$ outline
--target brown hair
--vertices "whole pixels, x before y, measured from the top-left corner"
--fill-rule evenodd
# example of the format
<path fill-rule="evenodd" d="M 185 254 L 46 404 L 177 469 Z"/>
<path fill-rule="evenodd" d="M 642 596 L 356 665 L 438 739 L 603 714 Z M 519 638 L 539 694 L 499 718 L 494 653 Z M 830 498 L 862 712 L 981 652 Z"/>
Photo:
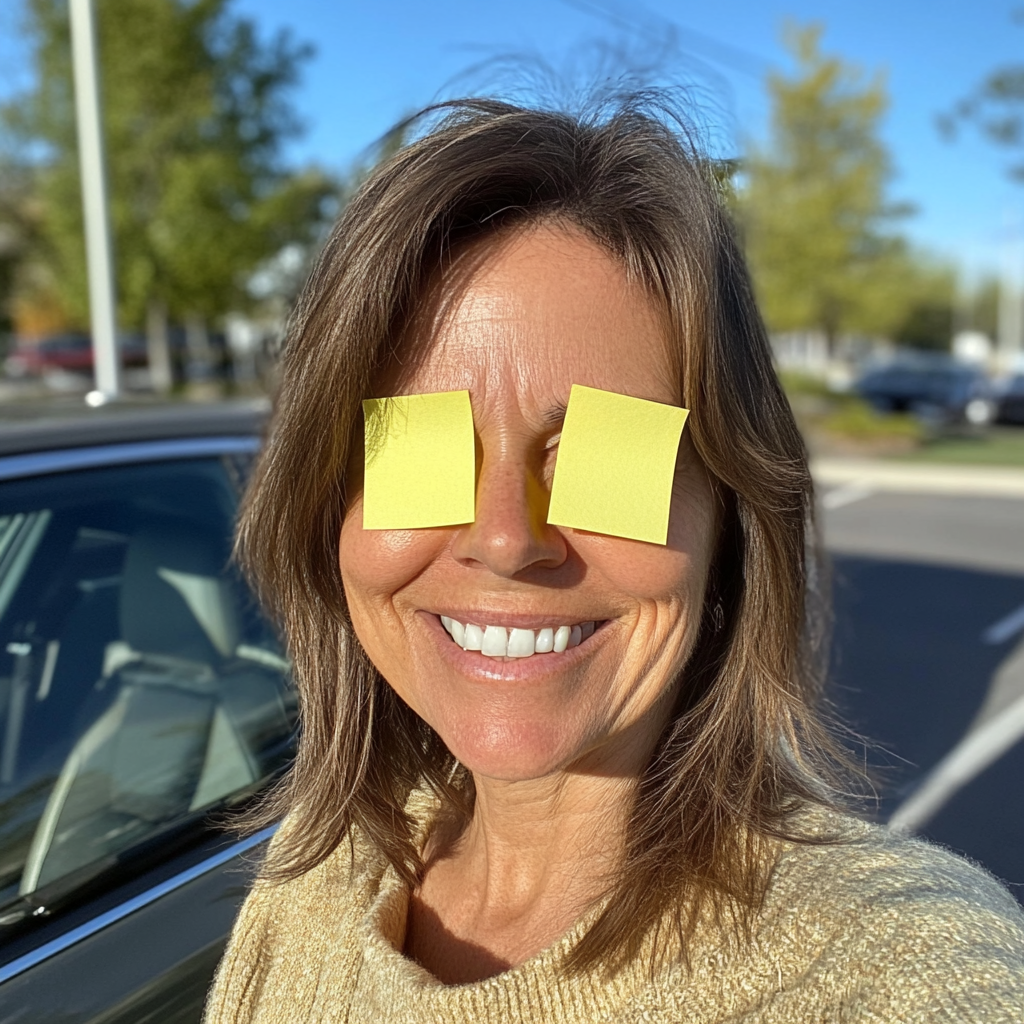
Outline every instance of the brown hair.
<path fill-rule="evenodd" d="M 263 868 L 269 879 L 290 879 L 320 863 L 357 827 L 412 885 L 423 868 L 406 807 L 411 790 L 426 786 L 462 821 L 472 812 L 473 784 L 431 728 L 398 699 L 367 657 L 353 632 L 338 567 L 338 539 L 345 508 L 345 470 L 353 446 L 361 443 L 360 404 L 392 357 L 428 285 L 455 246 L 494 231 L 553 218 L 588 232 L 665 306 L 680 360 L 680 399 L 691 411 L 689 434 L 721 497 L 722 527 L 696 646 L 687 665 L 674 713 L 636 790 L 623 864 L 604 909 L 574 950 L 570 968 L 622 965 L 667 918 L 683 941 L 708 908 L 745 922 L 763 896 L 772 864 L 771 839 L 786 835 L 792 810 L 803 801 L 830 802 L 825 784 L 836 753 L 816 714 L 822 649 L 810 598 L 812 487 L 804 446 L 774 372 L 765 333 L 712 163 L 701 157 L 686 129 L 636 100 L 584 117 L 471 99 L 432 110 L 433 127 L 374 170 L 344 210 L 298 301 L 283 354 L 282 379 L 269 434 L 244 505 L 238 541 L 242 563 L 287 637 L 301 699 L 302 731 L 295 765 L 249 820 L 260 825 L 290 814 L 290 828 Z"/>

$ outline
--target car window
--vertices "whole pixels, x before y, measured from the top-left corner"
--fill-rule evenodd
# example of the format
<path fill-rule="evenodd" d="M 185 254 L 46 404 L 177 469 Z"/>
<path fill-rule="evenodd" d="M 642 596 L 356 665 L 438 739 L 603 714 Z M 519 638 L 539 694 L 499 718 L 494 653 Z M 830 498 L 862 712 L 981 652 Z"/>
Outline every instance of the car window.
<path fill-rule="evenodd" d="M 12 907 L 29 899 L 42 904 L 47 891 L 68 893 L 159 840 L 250 794 L 283 767 L 291 756 L 297 706 L 281 649 L 229 560 L 240 475 L 237 460 L 202 459 L 103 468 L 0 483 L 0 926 L 24 916 Z"/>

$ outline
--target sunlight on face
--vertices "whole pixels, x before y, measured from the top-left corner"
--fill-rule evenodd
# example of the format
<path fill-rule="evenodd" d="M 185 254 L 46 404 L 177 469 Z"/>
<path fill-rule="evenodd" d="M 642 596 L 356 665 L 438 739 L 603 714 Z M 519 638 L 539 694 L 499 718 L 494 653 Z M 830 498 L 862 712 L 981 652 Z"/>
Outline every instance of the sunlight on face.
<path fill-rule="evenodd" d="M 577 230 L 542 225 L 478 244 L 468 281 L 444 305 L 444 312 L 413 331 L 407 347 L 418 356 L 392 375 L 381 394 L 414 394 L 469 389 L 479 448 L 476 520 L 468 525 L 419 530 L 363 530 L 360 496 L 350 503 L 340 537 L 340 567 L 356 634 L 374 663 L 401 698 L 436 730 L 454 755 L 477 775 L 512 781 L 538 778 L 564 770 L 615 775 L 637 772 L 666 720 L 672 687 L 696 637 L 715 534 L 714 498 L 707 478 L 684 433 L 674 487 L 668 544 L 664 546 L 552 526 L 545 521 L 561 416 L 573 383 L 668 404 L 680 403 L 661 310 L 601 247 Z M 540 633 L 569 626 L 578 646 L 516 658 L 491 657 L 458 645 L 441 622 L 442 615 L 460 624 Z"/>

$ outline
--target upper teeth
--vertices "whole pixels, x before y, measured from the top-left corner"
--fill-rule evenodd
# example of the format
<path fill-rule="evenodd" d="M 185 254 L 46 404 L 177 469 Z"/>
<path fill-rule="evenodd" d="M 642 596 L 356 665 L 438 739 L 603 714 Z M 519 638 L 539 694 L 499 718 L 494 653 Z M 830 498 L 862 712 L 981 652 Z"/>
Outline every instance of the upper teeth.
<path fill-rule="evenodd" d="M 464 650 L 477 651 L 488 657 L 526 658 L 536 653 L 561 652 L 578 645 L 593 634 L 597 625 L 594 621 L 535 630 L 488 625 L 483 627 L 470 623 L 464 624 L 448 616 L 440 615 L 441 622 L 452 637 Z"/>

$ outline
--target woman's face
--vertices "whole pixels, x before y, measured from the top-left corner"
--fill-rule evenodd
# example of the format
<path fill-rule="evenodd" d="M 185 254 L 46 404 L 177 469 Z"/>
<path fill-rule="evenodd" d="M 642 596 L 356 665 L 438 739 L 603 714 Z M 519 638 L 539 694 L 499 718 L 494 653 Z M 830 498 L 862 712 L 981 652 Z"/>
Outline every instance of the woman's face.
<path fill-rule="evenodd" d="M 478 441 L 476 521 L 469 525 L 431 529 L 364 531 L 360 497 L 350 503 L 340 537 L 340 568 L 355 630 L 367 653 L 397 694 L 438 733 L 454 756 L 476 775 L 517 782 L 566 770 L 619 776 L 639 771 L 666 721 L 674 682 L 696 638 L 716 528 L 712 490 L 684 432 L 675 478 L 668 543 L 664 546 L 548 525 L 546 514 L 562 416 L 574 383 L 667 404 L 680 403 L 661 310 L 604 250 L 580 232 L 548 224 L 478 244 L 467 280 L 445 300 L 443 314 L 424 318 L 407 342 L 417 357 L 385 383 L 378 394 L 412 394 L 469 389 Z M 579 646 L 520 658 L 495 658 L 460 647 L 442 624 L 441 615 L 465 624 L 534 630 L 581 626 Z"/>

